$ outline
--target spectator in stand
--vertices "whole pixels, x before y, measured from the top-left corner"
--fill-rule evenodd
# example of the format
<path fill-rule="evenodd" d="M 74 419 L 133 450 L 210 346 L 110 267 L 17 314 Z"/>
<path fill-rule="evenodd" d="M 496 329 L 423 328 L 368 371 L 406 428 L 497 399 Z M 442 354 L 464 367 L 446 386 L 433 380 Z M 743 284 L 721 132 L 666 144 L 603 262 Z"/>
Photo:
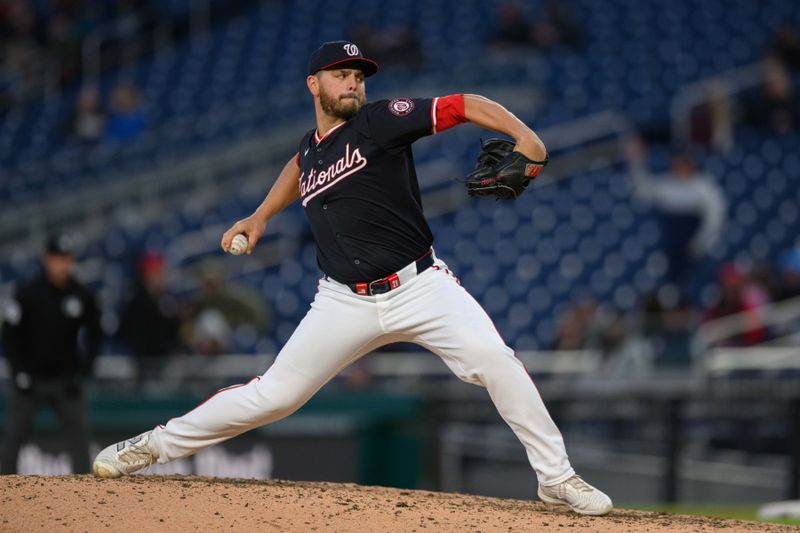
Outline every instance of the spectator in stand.
<path fill-rule="evenodd" d="M 561 45 L 579 49 L 583 42 L 583 35 L 575 16 L 569 8 L 568 3 L 556 0 L 546 0 L 544 7 L 536 18 L 533 28 L 534 42 L 541 48 L 546 49 Z"/>
<path fill-rule="evenodd" d="M 145 126 L 145 116 L 141 104 L 141 98 L 138 88 L 132 82 L 127 81 L 116 84 L 111 93 L 107 125 L 105 135 L 106 139 L 114 141 L 127 142 L 137 137 L 143 130 Z"/>
<path fill-rule="evenodd" d="M 646 375 L 651 372 L 654 360 L 653 349 L 648 340 L 639 335 L 631 326 L 628 319 L 621 313 L 612 311 L 605 314 L 600 340 L 599 350 L 602 355 L 602 361 L 595 375 L 611 378 L 627 378 Z"/>
<path fill-rule="evenodd" d="M 601 307 L 593 298 L 584 298 L 577 303 L 574 308 L 569 309 L 559 317 L 557 337 L 550 349 L 557 350 L 590 350 L 599 353 L 598 369 L 591 375 L 618 378 L 646 374 L 651 368 L 652 353 L 639 337 L 632 335 L 627 319 L 622 313 Z"/>
<path fill-rule="evenodd" d="M 688 152 L 677 153 L 672 157 L 670 172 L 661 177 L 651 176 L 645 165 L 646 151 L 642 140 L 636 139 L 628 143 L 627 154 L 635 193 L 638 198 L 655 206 L 659 212 L 663 247 L 668 260 L 668 279 L 683 289 L 688 289 L 691 282 L 691 272 L 695 263 L 705 258 L 719 239 L 723 228 L 726 207 L 722 190 L 711 175 L 699 171 L 693 158 Z"/>
<path fill-rule="evenodd" d="M 579 350 L 586 349 L 597 343 L 598 331 L 598 316 L 599 310 L 597 302 L 591 298 L 585 298 L 572 308 L 564 312 L 557 320 L 558 328 L 556 336 L 552 346 L 552 350 Z"/>
<path fill-rule="evenodd" d="M 165 264 L 163 256 L 156 252 L 145 252 L 138 261 L 138 274 L 123 310 L 120 325 L 120 335 L 139 364 L 141 380 L 156 377 L 161 373 L 166 356 L 174 354 L 179 348 L 180 307 L 176 298 L 167 291 Z"/>
<path fill-rule="evenodd" d="M 762 88 L 752 97 L 745 101 L 745 121 L 752 126 L 768 132 L 783 134 L 796 131 L 800 125 L 800 101 L 796 98 L 791 75 L 786 66 L 780 59 L 773 55 L 768 55 L 764 62 L 764 83 Z"/>
<path fill-rule="evenodd" d="M 783 254 L 780 264 L 781 277 L 780 277 L 778 293 L 775 300 L 783 300 L 800 297 L 800 249 L 794 248 Z"/>
<path fill-rule="evenodd" d="M 771 54 L 775 55 L 783 64 L 792 69 L 800 69 L 800 33 L 795 26 L 788 22 L 784 22 L 775 32 L 771 49 Z"/>
<path fill-rule="evenodd" d="M 81 25 L 83 21 L 78 17 L 77 13 L 71 12 L 65 9 L 55 11 L 46 23 L 47 27 L 46 43 L 49 60 L 60 66 L 60 81 L 65 85 L 72 84 L 79 80 L 81 72 L 81 41 L 84 37 Z"/>
<path fill-rule="evenodd" d="M 674 286 L 666 285 L 658 291 L 653 291 L 644 295 L 641 301 L 639 315 L 641 319 L 639 327 L 642 338 L 647 342 L 654 363 L 660 366 L 689 365 L 691 359 L 691 352 L 690 347 L 692 330 L 695 320 L 695 313 L 691 306 L 690 300 L 676 290 Z"/>
<path fill-rule="evenodd" d="M 599 339 L 599 348 L 606 357 L 609 357 L 618 350 L 628 336 L 629 330 L 627 322 L 624 315 L 615 311 L 606 314 L 602 330 Z"/>
<path fill-rule="evenodd" d="M 761 287 L 764 291 L 768 301 L 776 301 L 781 291 L 779 276 L 772 263 L 766 260 L 755 260 L 750 270 L 750 278 L 752 282 Z"/>
<path fill-rule="evenodd" d="M 4 80 L 0 97 L 3 105 L 10 106 L 25 101 L 34 93 L 41 90 L 44 81 L 45 59 L 37 41 L 36 29 L 37 21 L 32 3 L 18 1 L 0 5 L 4 8 L 0 14 L 0 77 Z"/>
<path fill-rule="evenodd" d="M 745 322 L 745 331 L 741 334 L 726 340 L 724 344 L 736 346 L 751 346 L 767 341 L 768 333 L 755 310 L 769 302 L 768 294 L 763 287 L 751 279 L 743 267 L 735 263 L 728 263 L 721 268 L 718 276 L 720 293 L 717 303 L 707 311 L 705 321 L 713 320 L 733 315 L 743 315 Z"/>
<path fill-rule="evenodd" d="M 194 353 L 204 355 L 218 355 L 228 353 L 235 347 L 235 338 L 237 334 L 255 341 L 259 332 L 264 332 L 271 320 L 271 311 L 261 296 L 253 292 L 252 288 L 223 281 L 221 267 L 216 262 L 209 262 L 202 268 L 202 285 L 201 294 L 195 302 L 192 317 L 187 325 L 185 334 Z"/>
<path fill-rule="evenodd" d="M 727 153 L 734 147 L 734 124 L 731 100 L 728 87 L 724 83 L 719 82 L 711 85 L 707 90 L 707 102 L 693 109 L 691 117 L 691 136 L 692 142 L 709 150 Z"/>
<path fill-rule="evenodd" d="M 106 115 L 103 109 L 99 92 L 96 86 L 92 85 L 82 87 L 77 99 L 76 108 L 69 125 L 69 135 L 79 141 L 89 144 L 98 141 L 103 135 L 106 125 Z"/>

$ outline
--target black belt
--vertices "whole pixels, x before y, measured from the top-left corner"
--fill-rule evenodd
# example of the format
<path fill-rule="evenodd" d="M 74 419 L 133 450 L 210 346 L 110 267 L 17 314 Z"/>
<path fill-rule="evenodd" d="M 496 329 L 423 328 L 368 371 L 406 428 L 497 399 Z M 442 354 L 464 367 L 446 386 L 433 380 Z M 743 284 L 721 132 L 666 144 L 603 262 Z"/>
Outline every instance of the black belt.
<path fill-rule="evenodd" d="M 383 294 L 399 287 L 401 283 L 397 272 L 386 277 L 368 282 L 347 283 L 347 286 L 355 293 L 361 295 L 372 295 Z M 419 275 L 434 264 L 433 253 L 430 249 L 427 253 L 415 261 L 416 265 L 416 274 Z"/>

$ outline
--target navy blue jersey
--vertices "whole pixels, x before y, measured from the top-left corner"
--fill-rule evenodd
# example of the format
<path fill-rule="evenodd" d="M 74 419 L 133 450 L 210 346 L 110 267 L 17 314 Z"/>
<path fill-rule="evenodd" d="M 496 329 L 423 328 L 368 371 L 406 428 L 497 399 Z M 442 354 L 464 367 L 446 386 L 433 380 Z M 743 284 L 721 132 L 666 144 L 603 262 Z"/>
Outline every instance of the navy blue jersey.
<path fill-rule="evenodd" d="M 391 274 L 425 254 L 432 244 L 433 237 L 424 215 L 411 147 L 415 140 L 434 133 L 433 99 L 414 99 L 400 98 L 367 104 L 350 120 L 334 127 L 321 139 L 315 129 L 307 133 L 300 143 L 299 156 L 301 202 L 307 214 L 316 243 L 318 265 L 325 274 L 340 282 L 349 283 L 374 280 Z"/>

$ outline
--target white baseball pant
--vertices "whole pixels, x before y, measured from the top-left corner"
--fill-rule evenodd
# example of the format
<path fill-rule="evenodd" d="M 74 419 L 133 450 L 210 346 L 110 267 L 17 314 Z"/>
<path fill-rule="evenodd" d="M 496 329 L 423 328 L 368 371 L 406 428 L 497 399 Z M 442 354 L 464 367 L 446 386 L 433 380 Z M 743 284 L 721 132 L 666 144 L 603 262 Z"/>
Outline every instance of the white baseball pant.
<path fill-rule="evenodd" d="M 284 418 L 298 409 L 339 372 L 368 352 L 390 342 L 414 342 L 436 353 L 461 380 L 485 387 L 498 411 L 525 447 L 528 458 L 541 484 L 553 485 L 574 475 L 562 437 L 523 365 L 502 339 L 485 311 L 448 271 L 445 263 L 437 258 L 434 265 L 388 293 L 372 296 L 358 296 L 348 286 L 323 278 L 310 309 L 266 373 L 244 384 L 223 389 L 195 409 L 155 429 L 151 438 L 159 451 L 159 464 L 187 456 L 252 429 Z M 407 275 L 417 272 L 413 262 L 399 273 Z"/>

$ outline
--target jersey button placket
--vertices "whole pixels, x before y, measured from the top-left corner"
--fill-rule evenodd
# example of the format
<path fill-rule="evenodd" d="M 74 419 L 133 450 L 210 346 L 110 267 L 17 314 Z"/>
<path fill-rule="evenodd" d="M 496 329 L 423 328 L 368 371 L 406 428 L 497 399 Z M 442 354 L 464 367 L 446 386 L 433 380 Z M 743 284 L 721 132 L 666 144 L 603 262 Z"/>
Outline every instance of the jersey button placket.
<path fill-rule="evenodd" d="M 322 210 L 326 212 L 324 216 L 327 220 L 330 229 L 335 238 L 335 241 L 338 247 L 342 252 L 344 256 L 343 258 L 349 257 L 352 259 L 352 263 L 357 266 L 361 264 L 360 259 L 352 257 L 351 252 L 347 250 L 345 245 L 347 240 L 342 235 L 340 231 L 336 231 L 336 225 L 335 217 L 332 218 L 333 213 L 328 213 L 329 209 L 328 210 L 329 205 L 326 198 L 321 205 Z"/>

